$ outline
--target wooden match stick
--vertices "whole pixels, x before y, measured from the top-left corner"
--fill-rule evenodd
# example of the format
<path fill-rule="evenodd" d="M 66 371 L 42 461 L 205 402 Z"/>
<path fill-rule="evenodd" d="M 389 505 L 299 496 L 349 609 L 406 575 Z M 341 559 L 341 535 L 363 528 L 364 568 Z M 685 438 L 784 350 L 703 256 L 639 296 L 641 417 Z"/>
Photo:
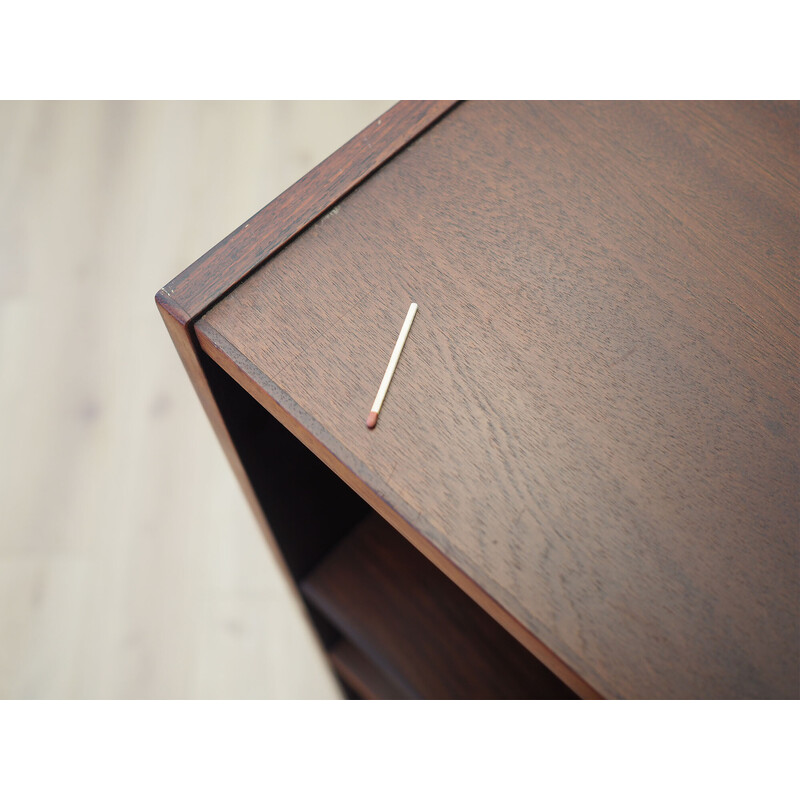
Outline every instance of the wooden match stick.
<path fill-rule="evenodd" d="M 371 429 L 375 427 L 382 404 L 392 378 L 418 307 L 417 304 L 412 302 L 409 309 L 395 346 L 385 373 L 371 410 L 367 418 L 367 427 Z"/>

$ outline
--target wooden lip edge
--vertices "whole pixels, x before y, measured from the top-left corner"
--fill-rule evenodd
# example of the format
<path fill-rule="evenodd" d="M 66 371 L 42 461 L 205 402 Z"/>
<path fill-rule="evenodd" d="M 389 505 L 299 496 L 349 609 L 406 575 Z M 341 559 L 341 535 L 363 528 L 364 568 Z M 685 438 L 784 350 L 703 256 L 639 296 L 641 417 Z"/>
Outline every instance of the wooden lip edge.
<path fill-rule="evenodd" d="M 424 536 L 380 495 L 366 484 L 274 398 L 270 395 L 222 349 L 213 340 L 201 323 L 195 326 L 197 340 L 202 350 L 274 417 L 292 433 L 373 508 L 506 630 L 560 679 L 583 699 L 605 699 L 600 693 L 535 636 L 515 617 L 503 607 Z M 215 331 L 215 335 L 222 339 L 222 335 Z"/>
<path fill-rule="evenodd" d="M 180 309 L 184 324 L 197 318 L 296 236 L 345 197 L 351 191 L 455 107 L 461 101 L 400 101 L 316 166 L 194 262 L 160 290 L 155 301 L 160 304 L 168 298 L 173 308 Z M 243 239 L 246 229 L 253 227 L 247 238 L 257 233 L 259 239 L 266 241 L 266 246 L 254 253 L 245 253 L 238 263 L 237 240 Z M 368 156 L 352 174 L 337 166 L 341 162 L 348 163 L 355 154 L 367 152 Z M 305 208 L 310 191 L 316 191 L 312 204 Z M 377 140 L 377 150 L 371 143 Z"/>
<path fill-rule="evenodd" d="M 165 315 L 169 315 L 178 325 L 186 330 L 187 336 L 191 339 L 190 317 L 184 308 L 167 292 L 166 288 L 161 288 L 155 296 L 155 302 L 169 330 L 169 324 Z M 191 344 L 196 348 L 196 343 Z"/>

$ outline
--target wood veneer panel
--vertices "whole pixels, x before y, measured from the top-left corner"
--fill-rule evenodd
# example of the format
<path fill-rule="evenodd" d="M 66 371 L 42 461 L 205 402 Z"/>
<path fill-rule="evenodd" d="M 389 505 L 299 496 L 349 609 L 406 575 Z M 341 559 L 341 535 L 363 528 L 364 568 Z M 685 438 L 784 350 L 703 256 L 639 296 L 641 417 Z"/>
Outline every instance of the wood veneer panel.
<path fill-rule="evenodd" d="M 453 574 L 532 648 L 537 642 L 604 695 L 634 697 L 795 697 L 800 683 L 798 564 L 798 104 L 702 103 L 469 103 L 458 106 L 219 302 L 196 326 L 203 347 L 404 533 L 453 565 Z M 366 430 L 364 419 L 410 300 L 421 306 L 375 431 Z"/>
<path fill-rule="evenodd" d="M 384 671 L 419 697 L 440 699 L 521 698 L 569 698 L 575 696 L 537 661 L 523 647 L 377 514 L 361 522 L 301 584 L 303 594 Z"/>
<path fill-rule="evenodd" d="M 350 642 L 345 639 L 340 639 L 332 649 L 328 656 L 344 681 L 364 699 L 382 700 L 403 699 L 414 699 L 413 695 L 389 678 L 362 652 Z"/>

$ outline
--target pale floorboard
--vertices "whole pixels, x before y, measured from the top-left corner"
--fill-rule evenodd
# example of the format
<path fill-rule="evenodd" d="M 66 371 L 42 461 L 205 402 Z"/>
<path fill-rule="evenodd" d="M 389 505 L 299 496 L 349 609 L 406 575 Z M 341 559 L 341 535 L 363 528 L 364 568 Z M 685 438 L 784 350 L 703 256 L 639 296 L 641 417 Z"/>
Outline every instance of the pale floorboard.
<path fill-rule="evenodd" d="M 298 603 L 264 543 L 158 315 L 152 297 L 162 285 L 390 106 L 389 102 L 337 103 L 0 103 L 0 698 L 331 698 L 339 696 Z"/>

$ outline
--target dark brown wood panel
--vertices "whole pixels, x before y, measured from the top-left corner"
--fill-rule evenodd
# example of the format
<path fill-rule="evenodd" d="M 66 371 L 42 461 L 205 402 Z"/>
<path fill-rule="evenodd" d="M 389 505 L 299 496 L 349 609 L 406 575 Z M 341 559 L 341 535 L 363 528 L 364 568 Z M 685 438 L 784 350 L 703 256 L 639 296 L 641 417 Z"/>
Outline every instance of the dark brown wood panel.
<path fill-rule="evenodd" d="M 374 514 L 356 527 L 301 585 L 302 593 L 393 680 L 421 698 L 458 699 L 570 698 L 575 696 L 473 601 L 379 516 Z"/>
<path fill-rule="evenodd" d="M 455 108 L 218 303 L 196 326 L 203 347 L 273 412 L 289 414 L 306 442 L 401 529 L 442 555 L 502 612 L 508 629 L 524 630 L 604 695 L 632 697 L 796 697 L 800 691 L 798 396 L 798 103 L 466 103 Z M 367 431 L 364 421 L 410 300 L 421 306 L 375 431 Z"/>
<path fill-rule="evenodd" d="M 350 642 L 341 638 L 332 649 L 329 655 L 332 662 L 343 681 L 364 699 L 377 700 L 388 700 L 415 699 L 413 695 L 404 688 L 393 681 L 384 673 L 362 652 Z"/>

